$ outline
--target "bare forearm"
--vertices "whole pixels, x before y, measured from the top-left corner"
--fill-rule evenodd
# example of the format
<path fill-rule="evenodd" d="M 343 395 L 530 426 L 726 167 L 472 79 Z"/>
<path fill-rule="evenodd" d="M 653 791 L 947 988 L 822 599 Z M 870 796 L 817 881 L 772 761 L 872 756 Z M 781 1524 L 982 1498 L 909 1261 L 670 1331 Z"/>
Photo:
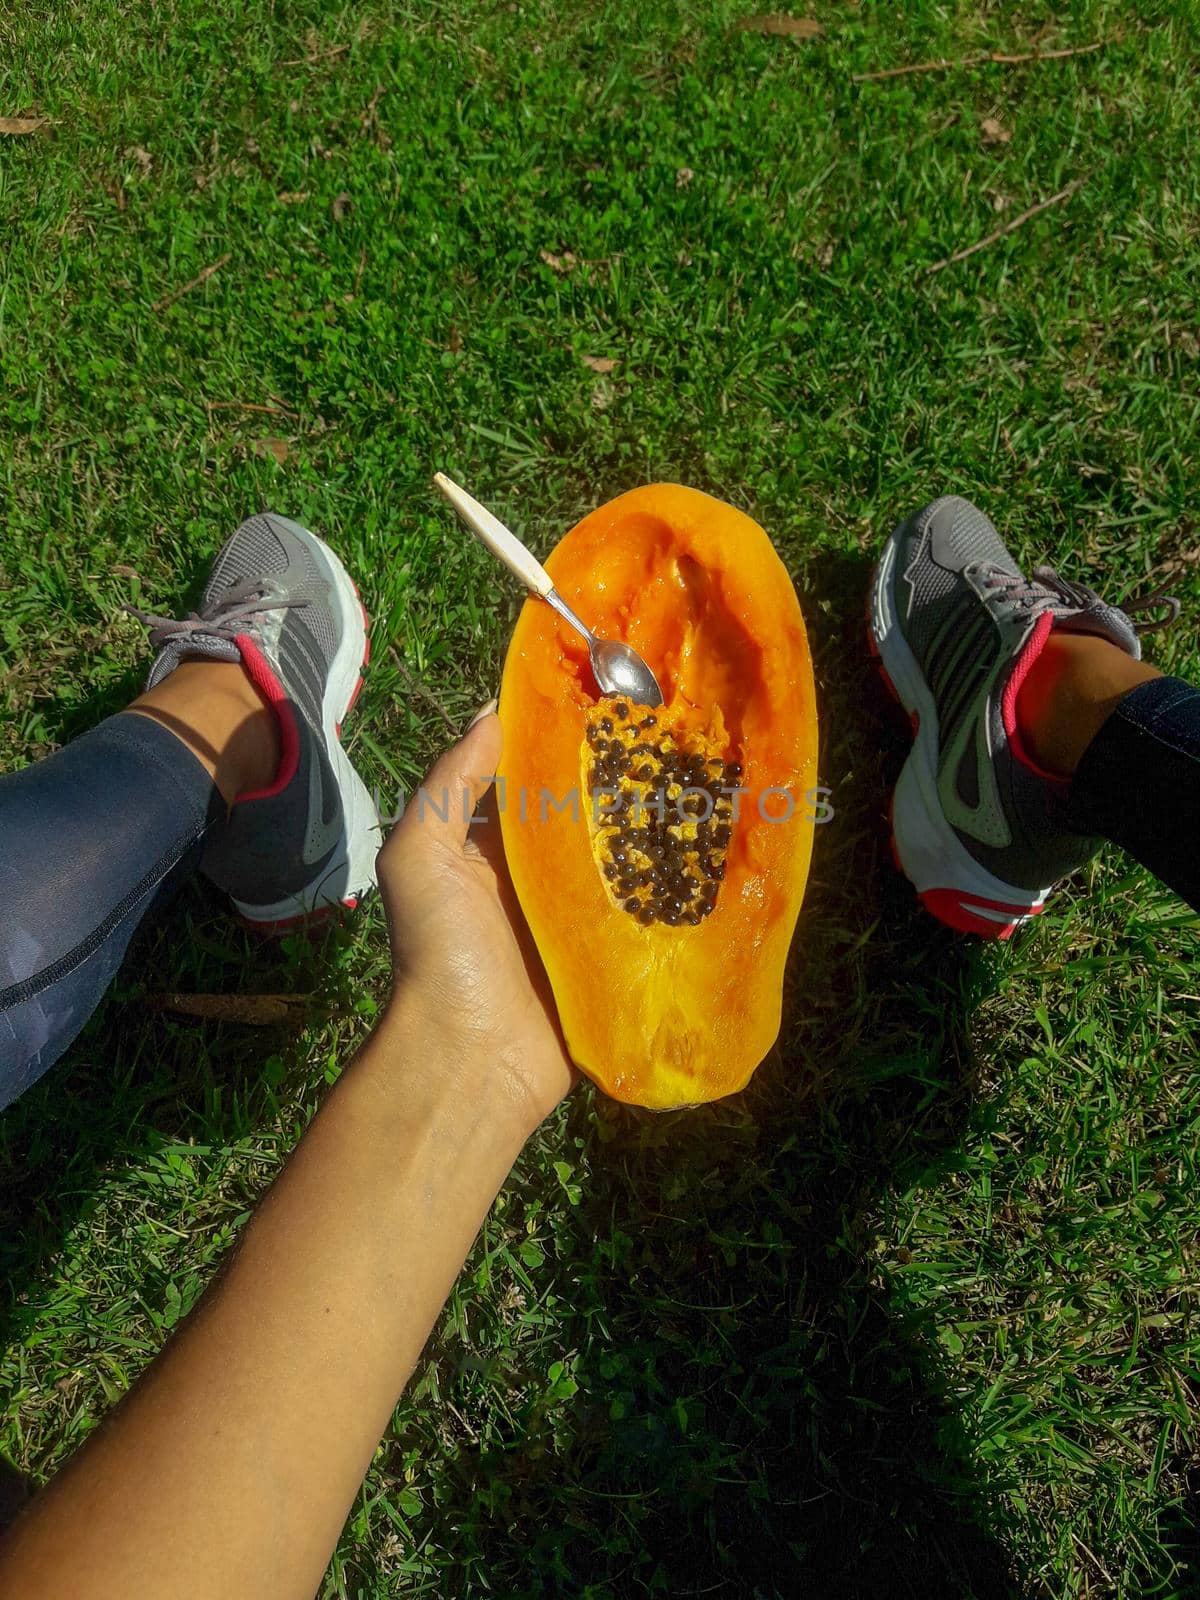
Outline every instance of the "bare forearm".
<path fill-rule="evenodd" d="M 475 1093 L 464 1094 L 459 1063 L 429 1062 L 447 1047 L 443 1036 L 402 1001 L 346 1073 L 261 1207 L 219 1282 L 122 1407 L 19 1523 L 0 1559 L 0 1595 L 71 1592 L 86 1600 L 150 1593 L 172 1600 L 312 1596 L 387 1419 L 475 1235 L 527 1132 L 512 1107 L 491 1096 L 487 1072 L 474 1073 Z"/>

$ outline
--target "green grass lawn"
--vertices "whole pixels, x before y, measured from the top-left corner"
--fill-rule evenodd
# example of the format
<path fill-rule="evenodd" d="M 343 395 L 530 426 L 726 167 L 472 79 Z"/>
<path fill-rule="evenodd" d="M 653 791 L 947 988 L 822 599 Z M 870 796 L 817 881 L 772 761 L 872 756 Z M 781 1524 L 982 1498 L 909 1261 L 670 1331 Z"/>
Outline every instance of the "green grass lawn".
<path fill-rule="evenodd" d="M 1171 577 L 1191 616 L 1153 646 L 1157 664 L 1195 674 L 1200 95 L 1192 5 L 815 4 L 824 36 L 804 40 L 739 29 L 739 0 L 326 5 L 310 0 L 28 0 L 0 16 L 0 115 L 47 118 L 33 135 L 0 136 L 0 767 L 40 757 L 130 696 L 147 655 L 123 598 L 163 611 L 191 603 L 215 547 L 245 513 L 269 505 L 321 530 L 359 576 L 373 621 L 374 661 L 347 742 L 374 781 L 407 784 L 495 685 L 518 598 L 428 487 L 444 467 L 544 551 L 583 510 L 639 482 L 676 478 L 731 500 L 763 522 L 791 567 L 812 633 L 833 824 L 820 830 L 779 1047 L 737 1099 L 665 1118 L 629 1111 L 584 1088 L 530 1146 L 495 1209 L 373 1465 L 328 1574 L 326 1597 L 876 1596 L 1181 1597 L 1200 1593 L 1200 1369 L 1196 919 L 1115 851 L 1078 879 L 1012 948 L 986 950 L 942 933 L 889 869 L 882 815 L 904 744 L 868 674 L 861 601 L 874 547 L 899 515 L 948 488 L 981 501 L 1025 560 L 1047 558 L 1119 599 Z M 387 984 L 380 909 L 315 944 L 254 945 L 200 885 L 142 937 L 113 994 L 65 1061 L 0 1121 L 0 1452 L 35 1482 L 69 1456 L 184 1315 L 370 1020 Z M 156 996 L 221 990 L 305 995 L 292 1028 L 203 1023 L 162 1013 Z M 1088 55 L 855 82 L 853 74 L 903 63 L 1103 41 Z M 1074 193 L 965 261 L 926 271 L 1074 183 Z"/>

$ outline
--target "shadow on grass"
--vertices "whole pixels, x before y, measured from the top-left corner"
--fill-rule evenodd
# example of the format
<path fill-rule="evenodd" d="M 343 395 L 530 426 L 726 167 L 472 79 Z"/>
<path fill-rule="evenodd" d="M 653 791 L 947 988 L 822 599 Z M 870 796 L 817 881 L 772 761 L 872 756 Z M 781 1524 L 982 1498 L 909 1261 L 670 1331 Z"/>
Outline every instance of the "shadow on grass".
<path fill-rule="evenodd" d="M 971 1013 L 994 980 L 990 956 L 928 920 L 888 862 L 884 801 L 907 747 L 881 691 L 873 698 L 861 617 L 868 562 L 843 558 L 819 565 L 805 594 L 822 710 L 821 780 L 831 786 L 837 819 L 818 829 L 809 891 L 789 966 L 787 1024 L 779 1047 L 737 1099 L 666 1117 L 631 1111 L 586 1092 L 570 1112 L 571 1129 L 591 1148 L 591 1171 L 550 1272 L 558 1304 L 572 1307 L 554 1335 L 579 1386 L 569 1409 L 528 1406 L 502 1448 L 464 1448 L 443 1474 L 431 1536 L 447 1548 L 446 1592 L 466 1593 L 476 1572 L 503 1595 L 586 1595 L 592 1600 L 648 1595 L 998 1597 L 1024 1594 L 992 1532 L 957 1419 L 930 1358 L 934 1329 L 898 1327 L 877 1274 L 869 1216 L 882 1191 L 955 1159 L 972 1097 Z M 474 1389 L 447 1354 L 440 1387 L 468 1408 Z"/>

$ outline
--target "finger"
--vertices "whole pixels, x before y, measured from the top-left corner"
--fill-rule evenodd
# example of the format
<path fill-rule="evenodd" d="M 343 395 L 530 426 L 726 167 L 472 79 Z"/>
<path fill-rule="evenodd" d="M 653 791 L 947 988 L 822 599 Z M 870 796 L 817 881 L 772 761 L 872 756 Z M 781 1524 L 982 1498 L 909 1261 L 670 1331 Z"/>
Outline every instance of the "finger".
<path fill-rule="evenodd" d="M 414 796 L 409 800 L 398 832 L 404 837 L 419 832 L 423 838 L 436 841 L 461 851 L 468 836 L 470 820 L 481 799 L 494 778 L 503 743 L 500 721 L 491 702 L 475 719 L 462 739 L 439 758 Z"/>

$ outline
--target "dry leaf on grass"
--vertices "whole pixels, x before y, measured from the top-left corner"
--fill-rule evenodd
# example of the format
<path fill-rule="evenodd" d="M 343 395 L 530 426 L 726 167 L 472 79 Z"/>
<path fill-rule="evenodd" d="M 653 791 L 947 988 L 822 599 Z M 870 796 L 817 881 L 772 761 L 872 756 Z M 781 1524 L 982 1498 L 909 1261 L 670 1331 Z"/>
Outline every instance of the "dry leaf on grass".
<path fill-rule="evenodd" d="M 781 14 L 751 15 L 740 20 L 736 27 L 741 31 L 750 31 L 773 35 L 794 37 L 800 39 L 811 39 L 821 37 L 824 32 L 823 26 L 817 19 L 809 17 L 797 17 Z"/>
<path fill-rule="evenodd" d="M 308 995 L 278 994 L 194 994 L 168 993 L 150 997 L 150 1004 L 160 1009 L 203 1019 L 263 1026 L 286 1021 L 294 1007 L 305 1004 Z"/>
<path fill-rule="evenodd" d="M 555 271 L 561 274 L 569 273 L 577 263 L 577 259 L 573 253 L 567 251 L 560 256 L 546 249 L 539 249 L 539 258 Z"/>
<path fill-rule="evenodd" d="M 285 191 L 277 195 L 278 202 L 285 205 L 299 204 L 309 199 L 310 191 Z"/>
<path fill-rule="evenodd" d="M 288 460 L 289 446 L 287 440 L 280 438 L 267 438 L 253 441 L 252 448 L 255 454 L 262 458 L 271 457 L 281 466 Z"/>
<path fill-rule="evenodd" d="M 133 146 L 125 149 L 125 156 L 136 161 L 145 175 L 149 173 L 153 163 L 153 158 L 150 152 L 141 146 Z"/>
<path fill-rule="evenodd" d="M 695 176 L 694 170 L 686 166 L 676 170 L 675 179 L 677 188 L 685 188 L 690 185 Z"/>
<path fill-rule="evenodd" d="M 452 325 L 449 331 L 447 343 L 447 348 L 451 354 L 456 354 L 461 351 L 463 342 L 461 333 L 457 326 Z"/>
<path fill-rule="evenodd" d="M 619 364 L 619 358 L 600 357 L 588 355 L 584 355 L 580 358 L 588 368 L 600 375 L 606 375 L 612 372 Z"/>
<path fill-rule="evenodd" d="M 984 144 L 990 146 L 994 146 L 1011 142 L 1012 136 L 1012 130 L 1007 127 L 994 117 L 988 117 L 981 120 L 981 132 Z"/>
<path fill-rule="evenodd" d="M 334 221 L 338 222 L 342 221 L 353 207 L 353 200 L 349 193 L 342 191 L 334 199 L 331 206 L 331 213 Z"/>
<path fill-rule="evenodd" d="M 48 124 L 48 119 L 39 117 L 30 118 L 10 117 L 0 117 L 0 134 L 18 136 L 32 134 Z"/>

